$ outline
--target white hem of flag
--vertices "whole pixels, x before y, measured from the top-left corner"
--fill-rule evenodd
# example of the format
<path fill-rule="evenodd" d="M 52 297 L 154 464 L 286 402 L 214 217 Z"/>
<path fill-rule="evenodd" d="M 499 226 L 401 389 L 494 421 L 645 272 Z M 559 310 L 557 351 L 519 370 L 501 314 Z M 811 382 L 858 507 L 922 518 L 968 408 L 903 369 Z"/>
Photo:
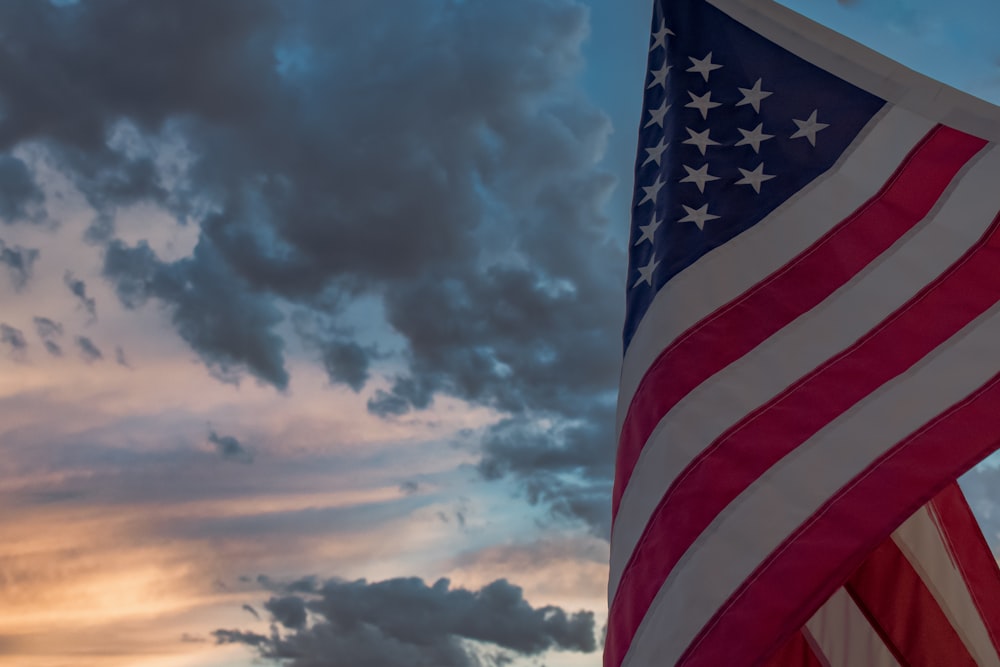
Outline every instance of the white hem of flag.
<path fill-rule="evenodd" d="M 918 73 L 777 3 L 764 0 L 706 0 L 711 4 L 764 37 L 823 69 L 894 104 L 917 112 L 928 119 L 992 141 L 1000 141 L 1000 109 L 986 101 Z"/>

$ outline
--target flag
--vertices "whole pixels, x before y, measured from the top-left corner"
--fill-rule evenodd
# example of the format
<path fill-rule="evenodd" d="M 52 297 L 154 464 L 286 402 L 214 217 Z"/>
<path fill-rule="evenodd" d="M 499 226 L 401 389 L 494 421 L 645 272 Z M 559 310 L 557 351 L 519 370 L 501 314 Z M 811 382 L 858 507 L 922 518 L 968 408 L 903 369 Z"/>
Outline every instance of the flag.
<path fill-rule="evenodd" d="M 914 645 L 889 633 L 904 603 L 882 620 L 869 605 L 878 595 L 875 572 L 897 572 L 906 562 L 919 577 L 897 588 L 930 594 L 935 607 L 979 665 L 997 663 L 994 611 L 981 601 L 972 607 L 991 644 L 986 659 L 940 588 L 955 570 L 927 570 L 899 532 L 916 520 L 939 544 L 964 543 L 977 569 L 957 571 L 969 596 L 975 580 L 1000 596 L 994 563 L 975 525 L 956 520 L 953 480 L 997 448 L 1000 435 L 1000 152 L 1000 109 L 911 71 L 768 0 L 656 0 L 636 163 L 619 402 L 605 665 L 755 665 L 806 649 L 816 658 L 850 601 L 895 660 Z M 954 510 L 942 524 L 940 502 Z"/>
<path fill-rule="evenodd" d="M 890 537 L 877 547 L 806 623 L 766 662 L 767 667 L 849 666 L 854 667 L 918 667 L 1000 665 L 997 642 L 1000 632 L 1000 573 L 979 528 L 957 484 L 953 483 L 908 519 Z"/>

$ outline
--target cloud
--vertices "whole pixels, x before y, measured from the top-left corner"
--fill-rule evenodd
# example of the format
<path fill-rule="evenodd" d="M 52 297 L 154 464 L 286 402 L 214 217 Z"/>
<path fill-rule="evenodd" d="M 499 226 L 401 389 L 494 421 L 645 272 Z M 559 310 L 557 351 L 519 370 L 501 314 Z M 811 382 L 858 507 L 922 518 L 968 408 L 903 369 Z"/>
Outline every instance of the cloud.
<path fill-rule="evenodd" d="M 228 267 L 211 242 L 203 239 L 197 246 L 193 257 L 170 264 L 161 263 L 146 243 L 130 248 L 118 241 L 111 242 L 106 252 L 105 273 L 115 281 L 118 296 L 126 307 L 137 308 L 153 296 L 165 303 L 179 334 L 194 348 L 215 376 L 222 381 L 237 383 L 243 369 L 248 369 L 259 379 L 284 390 L 290 379 L 283 360 L 284 341 L 271 329 L 283 320 L 275 301 L 265 295 L 256 295 L 248 289 L 248 284 Z"/>
<path fill-rule="evenodd" d="M 129 364 L 123 348 L 120 346 L 116 346 L 115 351 L 115 355 L 116 363 L 122 366 L 127 368 L 131 368 L 130 364 Z"/>
<path fill-rule="evenodd" d="M 483 457 L 478 467 L 481 474 L 490 481 L 510 474 L 520 481 L 529 501 L 534 504 L 545 503 L 556 516 L 584 521 L 595 536 L 610 539 L 610 506 L 613 430 L 614 416 L 611 406 L 597 406 L 587 419 L 546 424 L 518 419 L 507 419 L 489 428 L 483 438 Z"/>
<path fill-rule="evenodd" d="M 260 615 L 254 607 L 248 604 L 244 604 L 241 608 L 251 614 L 255 619 L 259 620 L 261 619 Z"/>
<path fill-rule="evenodd" d="M 64 354 L 61 347 L 54 339 L 61 337 L 64 331 L 62 324 L 45 317 L 35 316 L 33 321 L 37 335 L 41 339 L 46 350 L 51 356 L 60 357 Z"/>
<path fill-rule="evenodd" d="M 87 287 L 84 281 L 76 278 L 68 270 L 64 275 L 64 284 L 77 299 L 79 303 L 86 311 L 90 315 L 91 319 L 96 319 L 96 300 L 87 294 Z"/>
<path fill-rule="evenodd" d="M 56 337 L 62 336 L 63 332 L 63 326 L 59 323 L 45 317 L 36 316 L 32 319 L 39 337 L 46 340 Z"/>
<path fill-rule="evenodd" d="M 0 239 L 0 263 L 6 267 L 15 290 L 20 290 L 24 288 L 31 277 L 33 272 L 33 267 L 40 254 L 39 249 L 25 248 L 17 246 L 9 247 Z"/>
<path fill-rule="evenodd" d="M 89 363 L 92 363 L 103 359 L 103 354 L 99 348 L 86 336 L 76 336 L 75 341 L 83 359 Z"/>
<path fill-rule="evenodd" d="M 214 430 L 209 433 L 208 439 L 210 443 L 214 445 L 216 450 L 225 460 L 236 461 L 246 463 L 252 463 L 253 459 L 252 453 L 237 439 L 232 436 L 220 436 Z"/>
<path fill-rule="evenodd" d="M 104 248 L 103 274 L 126 307 L 162 306 L 177 332 L 216 378 L 233 384 L 248 376 L 285 392 L 291 380 L 286 359 L 287 313 L 304 312 L 321 324 L 299 338 L 318 355 L 331 382 L 364 391 L 379 361 L 390 382 L 371 397 L 370 411 L 388 418 L 430 407 L 437 396 L 452 396 L 505 413 L 527 434 L 553 423 L 565 439 L 547 446 L 566 469 L 530 470 L 513 448 L 486 447 L 488 474 L 513 476 L 536 501 L 558 505 L 557 513 L 606 529 L 592 501 L 610 481 L 610 464 L 594 467 L 589 441 L 568 435 L 577 425 L 596 434 L 617 376 L 625 257 L 604 211 L 615 180 L 599 166 L 611 129 L 609 119 L 581 92 L 582 46 L 588 34 L 588 10 L 579 0 L 412 0 L 385 11 L 379 3 L 257 0 L 186 3 L 152 0 L 140 12 L 124 11 L 120 0 L 56 7 L 46 2 L 0 7 L 0 24 L 18 38 L 0 46 L 0 89 L 7 91 L 0 127 L 0 151 L 30 143 L 79 188 L 96 212 L 89 239 Z M 192 255 L 169 261 L 144 242 L 128 243 L 116 236 L 115 212 L 138 201 L 158 206 L 201 231 Z M 364 299 L 377 301 L 386 326 L 402 343 L 390 360 L 371 340 L 371 324 L 352 316 L 351 306 Z M 563 494 L 543 492 L 539 482 L 582 474 Z"/>
<path fill-rule="evenodd" d="M 273 597 L 265 603 L 265 609 L 271 614 L 272 618 L 286 628 L 293 630 L 301 630 L 305 628 L 307 619 L 306 601 L 297 596 Z"/>
<path fill-rule="evenodd" d="M 22 358 L 28 346 L 26 339 L 22 331 L 16 328 L 0 322 L 0 343 L 8 347 L 8 353 L 15 358 Z"/>
<path fill-rule="evenodd" d="M 26 164 L 20 159 L 8 154 L 0 155 L 0 219 L 9 224 L 16 222 L 42 222 L 47 219 L 43 205 L 45 197 Z"/>
<path fill-rule="evenodd" d="M 417 578 L 400 578 L 378 582 L 329 580 L 313 594 L 273 596 L 265 606 L 284 632 L 275 627 L 270 637 L 236 630 L 219 630 L 214 633 L 218 644 L 239 643 L 255 648 L 261 657 L 288 661 L 289 667 L 323 664 L 332 667 L 375 663 L 384 667 L 473 667 L 480 664 L 475 646 L 490 645 L 507 654 L 534 656 L 550 649 L 587 652 L 596 650 L 593 613 L 584 611 L 569 614 L 557 606 L 533 607 L 524 599 L 521 588 L 499 579 L 475 591 L 452 587 L 447 579 L 441 579 L 429 586 Z"/>

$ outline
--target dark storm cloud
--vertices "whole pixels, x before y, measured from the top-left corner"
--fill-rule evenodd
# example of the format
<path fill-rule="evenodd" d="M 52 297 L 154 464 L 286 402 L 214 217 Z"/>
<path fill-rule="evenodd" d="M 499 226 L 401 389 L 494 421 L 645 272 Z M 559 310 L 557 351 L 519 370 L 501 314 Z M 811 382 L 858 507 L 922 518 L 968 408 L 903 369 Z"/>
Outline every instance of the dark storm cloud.
<path fill-rule="evenodd" d="M 546 426 L 519 419 L 507 419 L 489 428 L 483 438 L 483 457 L 479 465 L 480 472 L 487 479 L 497 479 L 509 474 L 520 480 L 529 502 L 546 504 L 557 517 L 584 520 L 594 535 L 606 539 L 610 537 L 610 506 L 613 429 L 614 412 L 610 404 L 596 405 L 588 418 Z"/>
<path fill-rule="evenodd" d="M 239 643 L 254 647 L 261 657 L 288 661 L 288 667 L 375 665 L 386 667 L 474 667 L 481 664 L 469 642 L 491 645 L 507 653 L 529 656 L 551 649 L 587 652 L 595 651 L 594 617 L 591 612 L 568 613 L 555 606 L 533 608 L 524 598 L 520 588 L 500 579 L 476 591 L 450 587 L 448 579 L 442 579 L 430 586 L 415 577 L 376 582 L 329 580 L 313 595 L 286 595 L 271 598 L 265 606 L 282 629 L 275 628 L 271 637 L 233 630 L 216 630 L 215 637 L 219 644 Z"/>
<path fill-rule="evenodd" d="M 0 155 L 0 219 L 9 224 L 22 221 L 33 222 L 43 222 L 46 218 L 44 207 L 44 194 L 36 182 L 28 167 L 22 160 L 10 155 Z"/>
<path fill-rule="evenodd" d="M 253 462 L 253 457 L 250 451 L 236 438 L 232 436 L 220 436 L 214 431 L 210 431 L 208 437 L 209 441 L 215 448 L 222 458 L 228 460 L 249 463 Z"/>
<path fill-rule="evenodd" d="M 9 247 L 0 239 L 0 263 L 6 267 L 15 290 L 19 290 L 25 287 L 33 272 L 33 266 L 40 253 L 38 249 L 24 248 L 17 246 Z"/>
<path fill-rule="evenodd" d="M 265 608 L 275 620 L 287 629 L 300 630 L 305 627 L 307 619 L 306 602 L 301 598 L 293 595 L 289 596 L 272 598 L 265 603 Z"/>
<path fill-rule="evenodd" d="M 199 354 L 214 375 L 222 381 L 238 382 L 241 369 L 247 368 L 259 378 L 279 388 L 286 388 L 289 378 L 282 358 L 283 340 L 272 330 L 283 318 L 272 298 L 252 293 L 242 279 L 228 269 L 211 242 L 203 238 L 192 257 L 172 264 L 161 263 L 145 242 L 131 249 L 118 241 L 111 242 L 106 251 L 105 272 L 115 280 L 117 293 L 125 307 L 138 308 L 150 297 L 160 299 L 166 306 L 179 333 Z"/>
<path fill-rule="evenodd" d="M 96 300 L 92 297 L 88 296 L 86 283 L 82 280 L 75 278 L 72 273 L 67 271 L 64 275 L 63 281 L 66 286 L 90 316 L 92 319 L 96 319 Z"/>
<path fill-rule="evenodd" d="M 97 211 L 90 239 L 106 244 L 104 272 L 128 308 L 154 301 L 166 309 L 179 334 L 219 379 L 235 382 L 246 373 L 283 391 L 290 383 L 280 326 L 293 309 L 311 311 L 332 323 L 303 338 L 318 354 L 331 381 L 362 390 L 380 352 L 345 314 L 357 297 L 380 299 L 384 317 L 404 343 L 389 389 L 371 397 L 371 411 L 387 417 L 430 407 L 436 395 L 449 395 L 506 412 L 529 433 L 537 423 L 596 423 L 617 376 L 624 257 L 602 212 L 614 181 L 597 167 L 611 128 L 605 115 L 581 94 L 576 78 L 582 66 L 580 46 L 587 34 L 587 9 L 576 0 L 414 0 L 385 6 L 361 0 L 285 3 L 269 0 L 187 3 L 153 0 L 138 8 L 121 0 L 58 7 L 24 0 L 0 4 L 0 23 L 9 34 L 0 45 L 0 151 L 32 140 L 75 182 Z M 130 246 L 114 237 L 114 211 L 138 200 L 151 202 L 200 225 L 201 236 L 191 257 L 166 262 L 144 243 Z M 531 440 L 586 477 L 558 512 L 593 522 L 592 493 L 607 486 L 611 468 L 590 466 L 589 445 L 570 437 L 559 443 Z M 535 472 L 526 470 L 512 447 L 487 451 L 490 475 L 517 475 L 530 495 L 548 503 Z M 186 166 L 162 164 L 172 145 L 192 156 Z"/>
<path fill-rule="evenodd" d="M 8 353 L 16 357 L 22 357 L 28 346 L 25 336 L 22 331 L 4 323 L 0 323 L 0 343 L 8 348 Z"/>
<path fill-rule="evenodd" d="M 321 362 L 331 382 L 346 384 L 356 392 L 361 390 L 369 378 L 369 367 L 372 360 L 379 355 L 373 346 L 364 346 L 356 342 L 344 331 L 320 313 L 304 311 L 300 311 L 293 319 L 296 332 L 306 343 L 319 352 Z"/>
<path fill-rule="evenodd" d="M 75 341 L 83 359 L 89 363 L 95 362 L 103 359 L 103 354 L 99 348 L 92 342 L 90 338 L 83 336 L 76 336 Z"/>

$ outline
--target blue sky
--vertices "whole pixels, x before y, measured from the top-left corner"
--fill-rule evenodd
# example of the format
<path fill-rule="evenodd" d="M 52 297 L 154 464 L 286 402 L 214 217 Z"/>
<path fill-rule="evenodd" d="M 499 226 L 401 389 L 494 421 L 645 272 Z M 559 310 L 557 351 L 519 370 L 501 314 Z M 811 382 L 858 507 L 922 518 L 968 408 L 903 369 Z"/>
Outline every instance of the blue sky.
<path fill-rule="evenodd" d="M 393 3 L 250 0 L 209 3 L 149 2 L 139 6 L 82 1 L 77 3 L 10 2 L 0 9 L 0 325 L 0 666 L 246 667 L 265 657 L 299 667 L 313 650 L 337 664 L 426 665 L 597 665 L 604 616 L 614 401 L 623 303 L 628 204 L 647 48 L 650 2 L 602 0 L 421 0 Z M 790 0 L 785 4 L 931 75 L 1000 102 L 1000 54 L 988 31 L 1000 9 L 988 1 L 922 2 Z M 967 479 L 970 495 L 994 542 L 999 528 L 989 468 Z"/>

